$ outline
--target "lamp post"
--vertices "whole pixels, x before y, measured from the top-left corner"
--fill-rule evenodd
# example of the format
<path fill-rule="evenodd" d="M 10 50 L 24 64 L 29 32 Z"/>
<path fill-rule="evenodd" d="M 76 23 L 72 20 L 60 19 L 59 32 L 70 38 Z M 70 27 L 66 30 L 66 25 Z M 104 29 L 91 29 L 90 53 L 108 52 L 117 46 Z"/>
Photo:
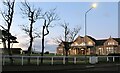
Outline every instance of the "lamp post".
<path fill-rule="evenodd" d="M 86 11 L 85 16 L 85 36 L 84 41 L 86 50 L 85 48 L 85 56 L 87 52 L 86 53 L 87 45 L 86 39 L 87 29 L 87 20 L 86 22 L 87 18 L 87 13 L 94 8 L 96 8 L 97 4 L 96 3 L 92 4 L 92 5 L 90 9 Z"/>

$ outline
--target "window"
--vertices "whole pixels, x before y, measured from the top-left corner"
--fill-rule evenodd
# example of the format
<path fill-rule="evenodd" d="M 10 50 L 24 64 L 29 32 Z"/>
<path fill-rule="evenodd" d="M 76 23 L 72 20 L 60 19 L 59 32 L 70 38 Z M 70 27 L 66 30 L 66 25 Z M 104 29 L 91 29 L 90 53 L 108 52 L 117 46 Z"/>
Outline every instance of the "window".
<path fill-rule="evenodd" d="M 105 48 L 107 49 L 107 54 L 112 53 L 114 53 L 114 47 L 109 47 Z"/>
<path fill-rule="evenodd" d="M 99 53 L 101 56 L 103 52 L 103 48 L 98 48 L 99 49 Z"/>
<path fill-rule="evenodd" d="M 100 51 L 102 48 L 99 48 Z"/>
<path fill-rule="evenodd" d="M 85 49 L 80 49 L 83 50 Z"/>
<path fill-rule="evenodd" d="M 93 43 L 89 41 L 88 44 L 89 45 L 93 45 Z"/>
<path fill-rule="evenodd" d="M 78 45 L 78 43 L 76 42 L 73 43 L 76 45 Z"/>
<path fill-rule="evenodd" d="M 84 46 L 85 46 L 85 42 L 83 42 L 79 45 Z"/>
<path fill-rule="evenodd" d="M 108 45 L 114 45 L 114 42 L 108 42 Z"/>
<path fill-rule="evenodd" d="M 75 49 L 73 50 L 74 54 L 76 54 L 76 50 Z"/>
<path fill-rule="evenodd" d="M 60 49 L 60 51 L 64 49 L 60 48 L 59 51 Z"/>

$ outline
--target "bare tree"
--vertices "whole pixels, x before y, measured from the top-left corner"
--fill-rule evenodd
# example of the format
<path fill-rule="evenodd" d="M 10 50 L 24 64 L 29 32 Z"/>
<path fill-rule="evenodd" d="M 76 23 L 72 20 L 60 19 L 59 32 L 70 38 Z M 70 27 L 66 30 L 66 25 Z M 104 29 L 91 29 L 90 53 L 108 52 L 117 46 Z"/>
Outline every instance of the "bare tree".
<path fill-rule="evenodd" d="M 3 4 L 6 6 L 6 10 L 5 11 L 1 11 L 2 16 L 6 23 L 8 27 L 7 29 L 8 35 L 8 51 L 9 55 L 12 56 L 12 52 L 10 46 L 10 37 L 9 32 L 10 34 L 10 28 L 12 24 L 13 19 L 14 11 L 15 0 L 5 0 L 4 2 L 3 0 Z M 13 61 L 12 57 L 11 56 L 10 58 L 11 63 L 13 63 Z"/>
<path fill-rule="evenodd" d="M 63 56 L 65 51 L 65 55 L 68 56 L 68 52 L 71 46 L 70 46 L 75 38 L 76 36 L 79 32 L 81 28 L 79 26 L 75 27 L 74 28 L 70 30 L 69 26 L 68 28 L 69 24 L 70 23 L 66 23 L 66 22 L 62 24 L 59 25 L 64 29 L 64 39 L 59 38 L 56 40 L 59 44 L 60 43 L 62 42 L 64 45 L 63 52 Z"/>
<path fill-rule="evenodd" d="M 22 2 L 22 6 L 24 7 L 20 8 L 22 12 L 22 15 L 23 13 L 24 17 L 27 17 L 29 19 L 30 23 L 29 25 L 21 25 L 23 31 L 25 31 L 26 35 L 27 33 L 30 38 L 30 43 L 28 49 L 27 55 L 30 56 L 32 49 L 33 42 L 34 38 L 39 37 L 40 37 L 39 34 L 40 33 L 34 32 L 33 28 L 35 28 L 33 26 L 34 24 L 37 20 L 42 18 L 41 14 L 43 13 L 41 13 L 42 11 L 39 7 L 38 9 L 33 7 L 27 2 L 25 1 L 26 2 Z M 28 63 L 30 63 L 30 58 L 28 58 Z M 34 34 L 36 35 L 33 35 Z"/>
<path fill-rule="evenodd" d="M 62 36 L 59 36 L 55 38 L 51 38 L 54 40 L 54 43 L 59 44 L 61 44 L 62 40 L 63 42 Z"/>
<path fill-rule="evenodd" d="M 55 11 L 56 9 L 57 8 L 53 9 L 49 11 L 47 11 L 45 12 L 43 20 L 44 20 L 44 23 L 42 31 L 42 51 L 41 56 L 43 56 L 44 52 L 44 37 L 49 34 L 49 27 L 53 26 L 55 25 L 51 25 L 53 21 L 59 20 L 59 18 Z M 41 63 L 43 63 L 43 58 L 41 58 Z M 46 30 L 46 34 L 45 32 Z"/>
<path fill-rule="evenodd" d="M 69 23 L 64 22 L 64 24 L 60 24 L 60 25 L 64 30 L 64 40 L 65 42 L 69 41 L 68 36 L 70 32 L 70 31 L 69 27 L 68 29 Z"/>
<path fill-rule="evenodd" d="M 68 55 L 68 53 L 67 53 L 69 49 L 69 48 L 68 44 L 67 44 L 69 40 L 68 36 L 70 32 L 70 31 L 69 27 L 68 29 L 69 23 L 63 22 L 65 23 L 60 25 L 64 30 L 64 40 L 60 41 L 64 44 L 63 56 L 65 51 L 66 55 L 67 57 Z"/>
<path fill-rule="evenodd" d="M 70 32 L 68 36 L 69 40 L 69 41 L 73 41 L 74 40 L 76 36 L 79 32 L 81 28 L 82 27 L 76 26 L 71 30 L 70 31 Z"/>

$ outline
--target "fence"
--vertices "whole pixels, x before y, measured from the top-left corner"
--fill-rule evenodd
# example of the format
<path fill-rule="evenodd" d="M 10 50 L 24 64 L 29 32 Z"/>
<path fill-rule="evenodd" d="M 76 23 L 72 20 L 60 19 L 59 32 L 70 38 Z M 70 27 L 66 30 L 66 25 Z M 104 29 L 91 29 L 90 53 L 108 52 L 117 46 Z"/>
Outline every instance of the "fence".
<path fill-rule="evenodd" d="M 40 59 L 43 58 L 44 63 L 47 64 L 47 63 L 52 65 L 55 64 L 66 64 L 67 63 L 66 60 L 66 58 L 68 62 L 73 64 L 84 63 L 89 63 L 90 58 L 92 57 L 96 57 L 98 63 L 99 62 L 107 62 L 105 63 L 111 62 L 115 62 L 116 58 L 117 58 L 120 63 L 120 56 L 26 56 L 12 55 L 14 56 L 4 55 L 2 56 L 3 60 L 2 58 L 3 62 L 2 60 L 2 65 L 5 65 L 6 62 L 9 61 L 9 58 L 12 57 L 16 63 L 19 63 L 20 65 L 24 65 L 29 57 L 30 59 L 31 57 L 32 63 L 33 61 L 36 65 L 40 65 Z"/>

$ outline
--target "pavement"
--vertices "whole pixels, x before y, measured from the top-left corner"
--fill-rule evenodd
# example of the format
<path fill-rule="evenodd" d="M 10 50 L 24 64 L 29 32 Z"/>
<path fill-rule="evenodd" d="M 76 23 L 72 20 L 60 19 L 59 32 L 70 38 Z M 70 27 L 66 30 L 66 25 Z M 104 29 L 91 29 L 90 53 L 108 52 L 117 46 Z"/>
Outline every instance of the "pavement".
<path fill-rule="evenodd" d="M 67 73 L 65 72 L 70 73 L 91 73 L 89 72 L 96 73 L 120 73 L 120 63 L 111 63 L 107 64 L 88 64 L 82 65 L 78 64 L 68 65 L 46 65 L 32 66 L 3 66 L 2 70 L 3 68 L 3 73 L 6 72 L 11 72 L 9 71 L 14 72 L 18 71 L 21 72 L 32 72 L 41 73 L 39 72 L 46 73 L 53 72 L 57 73 L 55 72 L 60 73 Z"/>

